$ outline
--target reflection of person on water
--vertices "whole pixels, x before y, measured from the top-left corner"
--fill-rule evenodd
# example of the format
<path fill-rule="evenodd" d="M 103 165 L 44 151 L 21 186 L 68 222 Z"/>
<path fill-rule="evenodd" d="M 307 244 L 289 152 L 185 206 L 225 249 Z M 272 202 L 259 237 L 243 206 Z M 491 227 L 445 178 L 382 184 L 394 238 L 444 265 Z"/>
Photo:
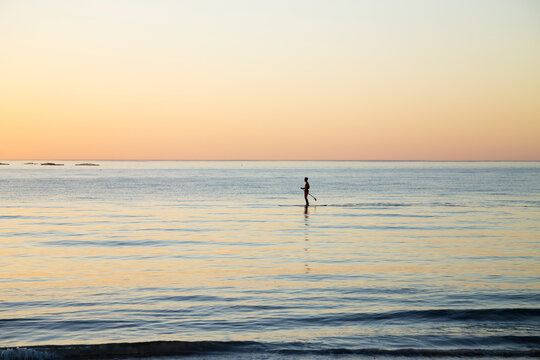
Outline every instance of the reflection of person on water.
<path fill-rule="evenodd" d="M 302 190 L 304 190 L 304 196 L 306 204 L 305 206 L 309 206 L 309 202 L 308 198 L 310 186 L 308 181 L 308 177 L 305 177 L 304 180 L 305 182 L 304 187 L 301 187 Z"/>

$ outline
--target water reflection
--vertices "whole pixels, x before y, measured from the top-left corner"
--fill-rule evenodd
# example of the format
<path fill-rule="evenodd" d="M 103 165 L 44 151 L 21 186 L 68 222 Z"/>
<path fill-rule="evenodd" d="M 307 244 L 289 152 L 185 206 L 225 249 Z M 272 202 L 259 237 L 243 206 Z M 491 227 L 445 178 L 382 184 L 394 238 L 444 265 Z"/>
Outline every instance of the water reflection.
<path fill-rule="evenodd" d="M 232 164 L 182 163 L 168 170 L 164 164 L 103 165 L 99 170 L 70 169 L 67 165 L 64 169 L 26 170 L 9 175 L 3 168 L 0 183 L 0 311 L 3 321 L 0 342 L 9 346 L 51 343 L 104 343 L 114 341 L 181 340 L 218 340 L 311 341 L 338 346 L 372 346 L 404 346 L 461 341 L 472 345 L 475 340 L 464 335 L 473 332 L 483 344 L 507 337 L 516 339 L 537 334 L 535 318 L 513 308 L 534 309 L 538 307 L 539 220 L 538 173 L 523 168 L 517 173 L 497 169 L 479 173 L 439 169 L 448 165 L 421 165 L 422 176 L 402 164 L 374 164 L 372 170 L 344 169 L 342 163 L 332 163 L 319 171 L 320 187 L 328 191 L 329 206 L 277 206 L 272 198 L 283 189 L 267 173 L 286 178 L 293 164 L 245 164 L 245 171 L 234 173 Z M 481 178 L 482 183 L 507 194 L 492 199 L 475 190 Z M 357 314 L 385 314 L 381 320 L 361 320 Z M 430 309 L 449 309 L 449 322 L 438 311 L 433 321 Z M 255 181 L 263 187 L 245 192 Z M 495 340 L 486 340 L 486 333 L 495 334 Z M 219 187 L 220 200 L 212 199 Z M 494 319 L 487 309 L 495 309 Z M 451 323 L 442 329 L 440 323 Z"/>
<path fill-rule="evenodd" d="M 305 205 L 304 210 L 304 234 L 305 248 L 304 246 L 305 256 L 306 260 L 308 260 L 309 254 L 309 207 Z M 305 270 L 305 274 L 309 274 L 311 270 L 311 269 L 310 265 L 306 262 L 304 265 Z"/>

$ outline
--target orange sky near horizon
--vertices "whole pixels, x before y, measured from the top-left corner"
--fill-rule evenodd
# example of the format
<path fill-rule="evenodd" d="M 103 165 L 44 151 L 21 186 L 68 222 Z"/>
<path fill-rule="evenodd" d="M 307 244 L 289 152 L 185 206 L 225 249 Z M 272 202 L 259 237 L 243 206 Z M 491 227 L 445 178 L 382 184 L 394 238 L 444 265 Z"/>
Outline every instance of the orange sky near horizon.
<path fill-rule="evenodd" d="M 286 1 L 104 1 L 83 2 L 54 0 L 49 2 L 3 0 L 0 5 L 0 159 L 46 159 L 309 160 L 540 160 L 540 5 L 533 1 L 315 1 L 300 0 Z"/>

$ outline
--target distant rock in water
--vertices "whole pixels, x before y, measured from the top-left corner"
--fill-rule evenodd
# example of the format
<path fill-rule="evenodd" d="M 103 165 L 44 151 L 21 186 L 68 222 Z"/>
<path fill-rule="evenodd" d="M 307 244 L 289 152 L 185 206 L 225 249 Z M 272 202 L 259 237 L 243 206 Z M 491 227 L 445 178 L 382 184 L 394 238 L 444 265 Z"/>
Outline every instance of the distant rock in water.
<path fill-rule="evenodd" d="M 64 164 L 55 163 L 49 162 L 45 162 L 47 163 L 41 163 L 41 165 L 54 166 L 64 166 Z"/>
<path fill-rule="evenodd" d="M 27 162 L 23 164 L 27 165 L 38 165 L 38 163 L 34 162 Z"/>
<path fill-rule="evenodd" d="M 78 164 L 75 164 L 75 166 L 100 166 L 99 164 L 91 163 L 82 163 Z"/>
<path fill-rule="evenodd" d="M 9 163 L 0 163 L 0 165 L 9 165 Z"/>

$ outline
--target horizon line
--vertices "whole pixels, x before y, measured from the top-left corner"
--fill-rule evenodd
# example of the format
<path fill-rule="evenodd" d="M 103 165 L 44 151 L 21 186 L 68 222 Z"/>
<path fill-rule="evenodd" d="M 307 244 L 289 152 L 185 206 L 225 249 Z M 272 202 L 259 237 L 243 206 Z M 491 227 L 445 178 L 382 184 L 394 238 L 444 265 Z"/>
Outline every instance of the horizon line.
<path fill-rule="evenodd" d="M 505 160 L 501 159 L 481 160 L 444 160 L 410 159 L 134 159 L 136 158 L 128 159 L 86 159 L 88 158 L 74 159 L 48 158 L 46 159 L 30 158 L 24 159 L 0 159 L 0 161 L 221 161 L 226 162 L 224 161 L 261 162 L 308 161 L 328 161 L 343 162 L 347 161 L 354 162 L 540 162 L 540 159 L 536 160 Z"/>

